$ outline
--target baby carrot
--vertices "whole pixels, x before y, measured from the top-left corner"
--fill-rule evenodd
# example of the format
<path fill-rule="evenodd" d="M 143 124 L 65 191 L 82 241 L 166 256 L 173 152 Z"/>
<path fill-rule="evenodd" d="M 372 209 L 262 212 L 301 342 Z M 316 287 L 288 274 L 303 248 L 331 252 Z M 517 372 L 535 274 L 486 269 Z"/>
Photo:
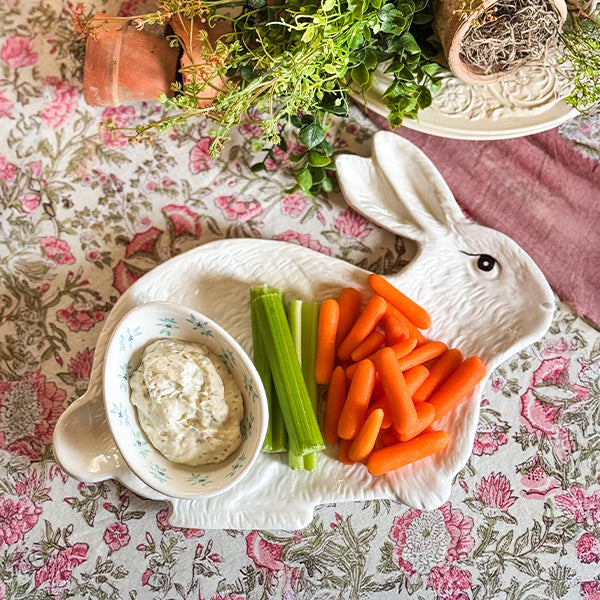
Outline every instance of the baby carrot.
<path fill-rule="evenodd" d="M 476 356 L 472 356 L 463 361 L 460 366 L 456 369 L 431 397 L 429 403 L 435 408 L 435 421 L 437 421 L 454 408 L 473 391 L 473 390 L 484 378 L 487 370 L 485 365 L 481 359 Z"/>
<path fill-rule="evenodd" d="M 445 431 L 439 430 L 421 434 L 413 439 L 375 450 L 370 455 L 366 463 L 368 471 L 373 475 L 381 475 L 393 470 L 397 469 L 439 452 L 443 450 L 447 445 L 449 441 L 449 437 Z"/>
<path fill-rule="evenodd" d="M 411 396 L 414 400 L 413 396 L 416 390 L 419 389 L 422 384 L 427 378 L 429 374 L 429 370 L 423 365 L 417 365 L 404 371 L 403 374 L 408 389 Z"/>
<path fill-rule="evenodd" d="M 355 322 L 359 314 L 362 301 L 360 292 L 356 289 L 351 287 L 347 287 L 342 290 L 337 299 L 340 310 L 338 328 L 336 335 L 336 349 L 346 336 Z"/>
<path fill-rule="evenodd" d="M 385 318 L 384 332 L 385 330 L 385 344 L 388 346 L 408 338 L 409 337 L 409 329 L 407 323 L 394 314 L 391 314 Z"/>
<path fill-rule="evenodd" d="M 409 337 L 417 338 L 417 345 L 420 345 L 426 341 L 427 339 L 420 329 L 413 324 L 410 320 L 395 307 L 390 303 L 388 301 L 388 307 L 386 311 L 386 318 L 389 318 L 390 316 L 394 316 L 403 322 L 403 323 L 408 330 Z"/>
<path fill-rule="evenodd" d="M 338 458 L 343 464 L 350 465 L 354 464 L 354 461 L 348 455 L 349 450 L 353 440 L 340 439 L 340 442 Z"/>
<path fill-rule="evenodd" d="M 387 307 L 386 301 L 380 296 L 374 295 L 370 299 L 358 317 L 356 321 L 338 348 L 337 355 L 340 360 L 346 360 L 350 359 L 351 354 L 359 345 L 375 328 L 384 315 Z"/>
<path fill-rule="evenodd" d="M 338 434 L 340 438 L 347 439 L 353 439 L 358 433 L 364 422 L 375 381 L 375 368 L 373 364 L 370 360 L 364 359 L 358 363 L 358 367 L 351 381 L 345 402 L 338 423 Z"/>
<path fill-rule="evenodd" d="M 327 299 L 321 305 L 318 319 L 317 342 L 315 364 L 315 381 L 319 384 L 327 384 L 331 377 L 335 364 L 335 342 L 339 319 L 339 305 L 335 299 Z"/>
<path fill-rule="evenodd" d="M 428 377 L 413 395 L 413 401 L 418 402 L 427 401 L 438 388 L 461 363 L 463 359 L 462 351 L 456 349 L 449 349 L 436 360 L 430 368 Z"/>
<path fill-rule="evenodd" d="M 339 438 L 337 429 L 340 416 L 346 399 L 347 387 L 347 380 L 342 366 L 337 366 L 334 370 L 329 383 L 327 394 L 323 425 L 323 436 L 327 442 L 333 444 L 337 442 Z"/>
<path fill-rule="evenodd" d="M 392 348 L 383 348 L 376 353 L 375 358 L 375 367 L 380 378 L 390 409 L 393 425 L 398 433 L 403 433 L 412 429 L 416 420 L 416 413 L 415 408 L 397 359 Z"/>
<path fill-rule="evenodd" d="M 398 437 L 396 433 L 393 428 L 391 428 L 387 430 L 382 430 L 381 434 L 379 438 L 380 441 L 383 446 L 388 446 L 399 443 Z"/>
<path fill-rule="evenodd" d="M 410 338 L 398 342 L 389 347 L 393 349 L 397 359 L 399 359 L 408 354 L 413 350 L 414 350 L 417 344 L 417 340 L 414 338 Z M 346 374 L 348 378 L 352 378 L 354 372 L 356 368 L 356 363 L 349 365 L 346 369 Z M 374 360 L 376 352 L 366 357 L 366 358 L 370 360 Z"/>
<path fill-rule="evenodd" d="M 379 433 L 384 415 L 383 410 L 377 409 L 370 414 L 365 421 L 359 432 L 353 441 L 348 451 L 348 457 L 356 462 L 361 462 L 365 460 L 373 450 L 377 437 Z"/>
<path fill-rule="evenodd" d="M 409 440 L 415 437 L 424 431 L 432 423 L 435 416 L 435 410 L 428 402 L 420 402 L 415 405 L 415 409 L 417 414 L 417 419 L 412 430 L 406 433 L 398 434 L 399 441 L 404 442 Z"/>
<path fill-rule="evenodd" d="M 412 351 L 398 360 L 400 367 L 403 371 L 437 357 L 444 353 L 448 349 L 445 343 L 438 341 L 431 341 L 417 347 Z"/>
<path fill-rule="evenodd" d="M 385 335 L 377 331 L 372 331 L 365 339 L 351 354 L 351 359 L 356 362 L 357 362 L 373 354 L 382 345 L 385 340 Z"/>
<path fill-rule="evenodd" d="M 384 414 L 383 419 L 381 425 L 381 429 L 386 429 L 390 428 L 392 424 L 392 420 L 391 416 L 388 402 L 386 397 L 383 395 L 378 397 L 375 401 L 371 403 L 368 409 L 367 414 L 367 418 L 373 411 L 378 410 L 382 410 Z"/>
<path fill-rule="evenodd" d="M 428 329 L 431 325 L 431 317 L 425 309 L 401 292 L 384 278 L 380 275 L 372 273 L 368 276 L 367 280 L 369 285 L 374 292 L 384 298 L 393 305 L 409 319 L 414 325 L 420 329 Z"/>

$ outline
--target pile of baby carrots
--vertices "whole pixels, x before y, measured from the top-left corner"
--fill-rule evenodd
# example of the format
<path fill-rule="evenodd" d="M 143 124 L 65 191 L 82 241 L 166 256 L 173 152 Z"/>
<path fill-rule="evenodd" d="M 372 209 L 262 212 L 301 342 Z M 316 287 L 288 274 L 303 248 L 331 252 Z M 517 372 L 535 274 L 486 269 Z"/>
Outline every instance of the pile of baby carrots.
<path fill-rule="evenodd" d="M 370 274 L 367 280 L 373 294 L 363 308 L 361 293 L 353 287 L 344 288 L 337 299 L 327 299 L 322 303 L 319 314 L 315 374 L 316 383 L 328 386 L 322 435 L 329 444 L 340 443 L 339 459 L 346 464 L 364 463 L 371 475 L 381 475 L 441 451 L 450 443 L 447 433 L 435 427 L 435 423 L 464 400 L 485 377 L 486 367 L 478 356 L 463 358 L 462 353 L 440 341 L 429 340 L 423 332 L 431 326 L 431 317 L 425 309 L 404 294 L 379 274 Z"/>

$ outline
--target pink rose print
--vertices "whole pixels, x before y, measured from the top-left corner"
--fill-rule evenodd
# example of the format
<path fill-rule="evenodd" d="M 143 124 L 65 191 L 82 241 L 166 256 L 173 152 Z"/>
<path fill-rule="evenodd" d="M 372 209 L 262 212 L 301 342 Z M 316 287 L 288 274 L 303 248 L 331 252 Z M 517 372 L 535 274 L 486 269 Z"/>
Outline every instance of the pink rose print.
<path fill-rule="evenodd" d="M 33 39 L 22 36 L 13 36 L 5 40 L 0 51 L 0 57 L 10 68 L 15 69 L 34 65 L 37 61 L 38 57 L 37 53 L 33 49 Z"/>
<path fill-rule="evenodd" d="M 114 123 L 116 129 L 110 129 L 102 128 L 100 135 L 103 143 L 110 147 L 117 148 L 126 146 L 128 143 L 128 138 L 120 128 L 125 128 L 135 115 L 135 108 L 131 106 L 107 107 L 102 114 L 102 121 Z"/>
<path fill-rule="evenodd" d="M 26 164 L 27 168 L 31 171 L 32 176 L 37 177 L 41 176 L 42 166 L 42 162 L 38 160 L 39 161 L 32 161 Z"/>
<path fill-rule="evenodd" d="M 51 99 L 42 112 L 42 123 L 55 129 L 60 129 L 67 121 L 76 109 L 78 97 L 78 89 L 71 85 L 65 80 L 60 80 L 55 77 L 46 77 L 42 83 L 50 89 Z"/>
<path fill-rule="evenodd" d="M 189 237 L 197 239 L 201 236 L 202 227 L 198 215 L 185 206 L 181 205 L 170 204 L 161 209 L 169 221 L 171 234 L 173 239 L 180 237 Z"/>
<path fill-rule="evenodd" d="M 588 564 L 593 562 L 596 563 L 600 562 L 600 541 L 590 533 L 584 533 L 577 542 L 576 546 L 578 559 L 583 563 Z"/>
<path fill-rule="evenodd" d="M 585 581 L 581 582 L 580 587 L 581 597 L 584 600 L 600 600 L 600 580 L 594 580 L 590 581 Z"/>
<path fill-rule="evenodd" d="M 9 181 L 15 179 L 17 172 L 17 168 L 14 164 L 9 162 L 4 156 L 0 155 L 0 180 L 4 180 Z"/>
<path fill-rule="evenodd" d="M 213 165 L 213 160 L 210 155 L 210 147 L 213 141 L 213 138 L 207 137 L 202 137 L 195 145 L 190 152 L 189 163 L 189 168 L 192 174 L 197 174 L 207 170 Z"/>
<path fill-rule="evenodd" d="M 57 320 L 65 323 L 71 331 L 75 332 L 91 330 L 96 323 L 102 321 L 106 315 L 106 311 L 94 308 L 77 309 L 73 303 L 68 308 L 57 311 Z"/>
<path fill-rule="evenodd" d="M 307 198 L 300 192 L 295 192 L 295 193 L 286 195 L 283 197 L 281 206 L 282 208 L 282 212 L 294 218 L 300 217 L 305 211 L 308 204 Z"/>
<path fill-rule="evenodd" d="M 82 351 L 78 352 L 74 358 L 72 358 L 69 364 L 68 371 L 81 380 L 89 380 L 92 368 L 94 355 L 94 348 L 87 348 Z"/>
<path fill-rule="evenodd" d="M 469 596 L 467 591 L 470 590 L 472 585 L 470 572 L 461 569 L 454 565 L 450 565 L 442 568 L 438 567 L 434 567 L 430 573 L 427 580 L 427 588 L 433 589 L 437 594 L 438 600 L 468 600 Z"/>
<path fill-rule="evenodd" d="M 125 523 L 117 522 L 108 526 L 105 531 L 103 538 L 104 541 L 110 549 L 114 552 L 128 545 L 130 541 L 129 529 Z"/>
<path fill-rule="evenodd" d="M 395 518 L 393 526 L 389 533 L 389 537 L 394 543 L 392 558 L 397 567 L 408 577 L 416 573 L 427 574 L 435 567 L 442 567 L 468 555 L 474 546 L 474 539 L 471 535 L 473 520 L 457 509 L 453 510 L 450 504 L 446 503 L 436 511 L 423 511 L 416 509 L 409 509 L 404 515 Z"/>
<path fill-rule="evenodd" d="M 340 213 L 335 219 L 333 225 L 334 229 L 340 233 L 344 237 L 357 240 L 362 241 L 373 231 L 373 229 L 364 217 L 351 209 L 349 209 Z"/>
<path fill-rule="evenodd" d="M 32 460 L 39 460 L 42 447 L 52 443 L 52 436 L 56 422 L 63 410 L 63 403 L 66 397 L 66 392 L 47 380 L 39 371 L 34 371 L 15 381 L 0 381 L 0 430 L 4 432 L 4 438 L 0 446 L 12 453 L 28 457 Z M 16 414 L 20 415 L 18 421 L 10 416 Z"/>
<path fill-rule="evenodd" d="M 0 499 L 0 547 L 5 544 L 12 545 L 24 539 L 26 533 L 32 529 L 37 524 L 42 508 L 34 504 L 29 498 L 25 497 L 18 498 L 16 501 L 8 497 L 4 497 Z"/>
<path fill-rule="evenodd" d="M 88 544 L 80 543 L 76 543 L 75 545 L 64 548 L 49 557 L 41 568 L 35 574 L 35 585 L 39 587 L 44 583 L 47 583 L 51 593 L 56 593 L 67 586 L 71 579 L 73 570 L 79 565 L 85 562 L 88 548 Z"/>
<path fill-rule="evenodd" d="M 13 104 L 4 94 L 0 89 L 0 117 L 12 117 Z"/>
<path fill-rule="evenodd" d="M 40 199 L 38 195 L 34 194 L 25 194 L 18 199 L 22 212 L 28 214 L 34 211 L 38 207 L 40 203 Z"/>
<path fill-rule="evenodd" d="M 555 499 L 556 505 L 572 518 L 575 522 L 580 524 L 585 523 L 592 527 L 600 525 L 600 489 L 587 495 L 582 485 L 578 484 L 573 484 L 568 493 L 559 495 Z"/>
<path fill-rule="evenodd" d="M 43 256 L 51 260 L 58 265 L 71 264 L 75 262 L 75 258 L 71 252 L 69 244 L 65 241 L 52 236 L 42 237 L 40 241 L 40 246 Z"/>
<path fill-rule="evenodd" d="M 278 146 L 275 146 L 272 151 L 273 158 L 269 157 L 264 162 L 266 169 L 270 171 L 278 169 L 282 165 L 288 162 L 290 155 L 298 154 L 304 151 L 305 147 L 302 145 L 298 144 L 292 140 L 287 142 L 287 150 L 284 150 Z"/>
<path fill-rule="evenodd" d="M 241 223 L 245 223 L 262 214 L 263 210 L 259 203 L 255 200 L 251 199 L 243 199 L 235 195 L 217 196 L 215 203 L 217 207 L 221 208 L 227 220 Z"/>
<path fill-rule="evenodd" d="M 281 561 L 284 545 L 267 541 L 257 530 L 253 530 L 246 538 L 247 554 L 253 561 L 258 568 L 262 568 L 271 571 L 279 571 L 284 567 L 284 563 Z"/>
<path fill-rule="evenodd" d="M 297 244 L 330 256 L 332 253 L 331 249 L 324 246 L 319 241 L 314 239 L 308 234 L 302 234 L 289 230 L 274 237 L 273 239 Z"/>
<path fill-rule="evenodd" d="M 559 407 L 537 397 L 535 391 L 536 386 L 557 386 L 566 385 L 569 380 L 568 369 L 571 360 L 561 357 L 544 360 L 534 374 L 532 385 L 521 397 L 521 421 L 529 432 L 539 435 L 546 435 L 553 445 L 555 453 L 559 459 L 566 460 L 573 450 L 573 446 L 569 431 L 558 422 Z"/>
<path fill-rule="evenodd" d="M 483 478 L 476 488 L 473 496 L 478 500 L 483 503 L 485 507 L 505 511 L 513 505 L 517 498 L 514 494 L 509 480 L 503 473 L 492 473 L 489 477 Z"/>
<path fill-rule="evenodd" d="M 126 262 L 121 260 L 113 269 L 113 287 L 115 287 L 119 293 L 123 294 L 135 281 L 141 277 L 143 273 L 134 271 L 130 269 Z"/>

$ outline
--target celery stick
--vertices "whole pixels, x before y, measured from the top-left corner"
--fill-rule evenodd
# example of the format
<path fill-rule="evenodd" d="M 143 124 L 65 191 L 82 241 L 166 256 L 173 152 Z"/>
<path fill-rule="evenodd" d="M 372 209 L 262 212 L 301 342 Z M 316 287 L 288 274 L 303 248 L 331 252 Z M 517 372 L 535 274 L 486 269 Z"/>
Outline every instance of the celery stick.
<path fill-rule="evenodd" d="M 301 365 L 305 381 L 315 416 L 318 418 L 318 410 L 319 390 L 318 385 L 315 380 L 315 370 L 317 339 L 318 319 L 320 307 L 320 303 L 316 302 L 308 302 L 306 301 L 302 303 L 301 336 Z M 315 471 L 318 465 L 319 453 L 312 453 L 304 457 L 304 466 L 306 470 Z"/>
<path fill-rule="evenodd" d="M 279 295 L 270 293 L 258 296 L 254 301 L 260 332 L 265 344 L 274 383 L 288 436 L 288 449 L 295 455 L 301 456 L 316 451 L 324 449 L 324 443 L 306 386 L 299 361 L 296 355 L 282 300 Z"/>
<path fill-rule="evenodd" d="M 254 299 L 262 294 L 275 292 L 283 295 L 282 290 L 276 290 L 266 285 L 251 287 L 250 293 L 251 303 L 251 315 L 253 346 L 254 350 L 253 360 L 264 386 L 268 404 L 268 426 L 262 449 L 266 453 L 283 452 L 287 449 L 287 437 L 272 380 L 272 376 L 264 343 L 258 327 L 255 309 L 253 303 Z"/>
<path fill-rule="evenodd" d="M 301 366 L 305 382 L 306 384 L 306 378 L 304 374 L 304 366 L 302 361 L 303 353 L 303 312 L 302 307 L 304 303 L 300 300 L 293 300 L 289 302 L 288 311 L 288 320 L 294 349 Z M 316 453 L 307 454 L 304 456 L 299 456 L 295 454 L 290 450 L 288 453 L 288 463 L 291 468 L 297 470 L 307 470 L 305 465 L 314 466 L 316 469 L 316 463 L 312 458 Z"/>

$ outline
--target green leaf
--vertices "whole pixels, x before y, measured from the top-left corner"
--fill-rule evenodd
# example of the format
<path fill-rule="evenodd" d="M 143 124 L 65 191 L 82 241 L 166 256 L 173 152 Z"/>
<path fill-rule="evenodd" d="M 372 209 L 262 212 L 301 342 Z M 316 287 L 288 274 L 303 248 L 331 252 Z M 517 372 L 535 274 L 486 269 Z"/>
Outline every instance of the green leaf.
<path fill-rule="evenodd" d="M 362 88 L 364 88 L 368 85 L 369 81 L 369 72 L 367 68 L 363 65 L 359 65 L 351 70 L 351 76 L 353 81 Z"/>
<path fill-rule="evenodd" d="M 299 136 L 300 141 L 310 149 L 311 149 L 320 144 L 325 138 L 325 130 L 317 123 L 313 122 L 300 129 Z"/>
<path fill-rule="evenodd" d="M 324 169 L 319 167 L 315 167 L 317 168 L 311 168 L 310 171 L 313 185 L 317 184 L 321 184 L 322 182 L 325 178 L 326 174 Z"/>
<path fill-rule="evenodd" d="M 324 155 L 319 152 L 315 150 L 311 150 L 308 154 L 308 159 L 309 165 L 316 167 L 323 167 L 327 165 L 331 162 L 329 157 Z"/>
<path fill-rule="evenodd" d="M 313 183 L 311 172 L 306 168 L 304 168 L 296 174 L 296 180 L 298 184 L 302 190 L 308 193 Z"/>

